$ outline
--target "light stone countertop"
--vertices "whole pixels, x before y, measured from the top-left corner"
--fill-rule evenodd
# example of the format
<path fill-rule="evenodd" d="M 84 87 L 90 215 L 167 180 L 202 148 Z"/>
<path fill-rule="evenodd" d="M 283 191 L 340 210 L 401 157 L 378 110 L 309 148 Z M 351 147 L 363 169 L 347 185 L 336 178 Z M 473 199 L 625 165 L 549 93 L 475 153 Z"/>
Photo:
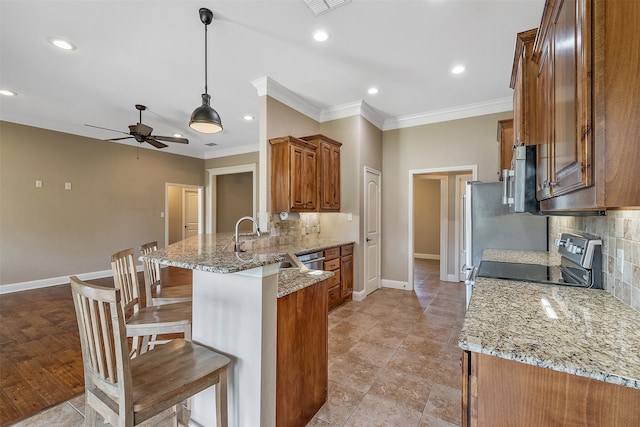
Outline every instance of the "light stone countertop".
<path fill-rule="evenodd" d="M 608 382 L 633 388 L 640 389 L 640 314 L 605 291 L 570 287 L 484 278 L 477 278 L 472 296 L 459 339 L 459 346 L 463 349 Z"/>
<path fill-rule="evenodd" d="M 298 261 L 295 255 L 307 252 L 323 250 L 332 247 L 346 245 L 354 242 L 312 238 L 302 240 L 296 244 L 274 245 L 267 244 L 273 240 L 263 239 L 255 239 L 256 244 L 241 238 L 241 248 L 248 247 L 245 252 L 234 253 L 233 233 L 228 233 L 198 235 L 170 245 L 146 255 L 140 256 L 139 260 L 149 260 L 164 265 L 223 274 L 229 274 L 277 263 L 286 260 Z M 299 269 L 291 269 L 281 270 L 279 275 L 278 298 L 304 288 L 334 275 L 332 272 L 310 273 L 303 268 Z"/>

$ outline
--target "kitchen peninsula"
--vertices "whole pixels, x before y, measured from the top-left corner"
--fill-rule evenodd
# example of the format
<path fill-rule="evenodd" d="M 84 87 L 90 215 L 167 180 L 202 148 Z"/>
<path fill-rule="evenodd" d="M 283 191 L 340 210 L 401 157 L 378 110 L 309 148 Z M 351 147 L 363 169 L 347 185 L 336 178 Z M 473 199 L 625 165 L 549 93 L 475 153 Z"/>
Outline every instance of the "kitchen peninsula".
<path fill-rule="evenodd" d="M 288 298 L 324 285 L 318 294 L 323 297 L 298 299 L 309 304 L 322 304 L 322 315 L 326 326 L 326 279 L 332 276 L 332 272 L 311 271 L 301 268 L 279 269 L 279 263 L 285 260 L 297 261 L 296 254 L 349 244 L 353 242 L 312 239 L 289 245 L 272 245 L 269 236 L 246 243 L 247 252 L 235 252 L 232 233 L 220 233 L 195 236 L 146 255 L 141 258 L 169 266 L 193 269 L 193 317 L 192 336 L 194 340 L 226 355 L 232 359 L 229 378 L 228 405 L 230 426 L 276 426 L 276 396 L 277 370 L 280 359 L 290 360 L 280 356 L 281 345 L 279 341 L 280 307 Z M 192 398 L 191 419 L 203 426 L 214 426 L 214 390 L 207 390 Z M 326 367 L 326 343 L 323 355 Z"/>

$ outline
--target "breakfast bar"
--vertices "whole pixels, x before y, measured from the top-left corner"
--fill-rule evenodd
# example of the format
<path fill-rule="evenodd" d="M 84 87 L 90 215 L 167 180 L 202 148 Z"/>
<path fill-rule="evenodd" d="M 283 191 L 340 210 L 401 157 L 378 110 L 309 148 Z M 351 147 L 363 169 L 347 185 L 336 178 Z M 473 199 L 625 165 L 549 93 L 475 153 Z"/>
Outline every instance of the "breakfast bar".
<path fill-rule="evenodd" d="M 286 259 L 296 259 L 294 254 L 313 248 L 321 248 L 343 242 L 329 242 L 317 240 L 296 245 L 264 245 L 241 252 L 234 251 L 234 242 L 230 233 L 195 236 L 141 257 L 164 265 L 185 268 L 193 270 L 193 314 L 192 339 L 224 354 L 232 360 L 228 382 L 229 426 L 274 426 L 276 422 L 277 310 L 279 299 L 323 281 L 334 274 L 330 272 L 292 268 L 281 270 L 278 265 Z M 207 390 L 192 398 L 191 421 L 203 426 L 215 426 L 215 403 L 214 390 Z"/>

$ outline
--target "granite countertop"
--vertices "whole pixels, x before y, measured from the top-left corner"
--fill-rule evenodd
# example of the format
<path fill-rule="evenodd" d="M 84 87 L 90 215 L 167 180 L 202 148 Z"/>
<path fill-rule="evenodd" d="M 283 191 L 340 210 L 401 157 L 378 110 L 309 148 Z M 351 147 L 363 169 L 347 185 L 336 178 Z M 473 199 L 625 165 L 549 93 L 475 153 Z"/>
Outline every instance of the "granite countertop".
<path fill-rule="evenodd" d="M 459 346 L 463 349 L 529 364 L 625 386 L 640 389 L 640 314 L 605 291 L 552 285 L 483 278 L 477 278 L 459 339 Z"/>
<path fill-rule="evenodd" d="M 234 237 L 232 233 L 220 233 L 198 235 L 170 245 L 146 255 L 140 256 L 139 260 L 149 260 L 164 265 L 223 274 L 229 274 L 277 263 L 288 259 L 301 268 L 281 270 L 279 275 L 278 298 L 304 288 L 332 276 L 333 272 L 311 273 L 299 264 L 296 254 L 322 250 L 329 248 L 354 243 L 350 241 L 345 241 L 313 238 L 303 240 L 294 244 L 274 245 L 269 243 L 269 238 L 250 241 L 241 239 L 241 249 L 247 248 L 245 252 L 234 252 Z"/>
<path fill-rule="evenodd" d="M 548 252 L 536 251 L 509 250 L 497 249 L 484 249 L 482 257 L 482 261 L 488 261 L 505 262 L 531 264 L 548 265 L 546 266 L 560 265 L 560 254 L 552 254 Z"/>

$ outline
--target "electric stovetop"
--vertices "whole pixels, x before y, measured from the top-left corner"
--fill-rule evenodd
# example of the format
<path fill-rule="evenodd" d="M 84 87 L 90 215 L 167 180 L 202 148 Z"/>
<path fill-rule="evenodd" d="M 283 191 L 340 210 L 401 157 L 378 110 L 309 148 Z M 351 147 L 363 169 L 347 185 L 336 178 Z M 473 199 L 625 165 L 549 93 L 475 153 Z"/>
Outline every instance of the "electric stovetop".
<path fill-rule="evenodd" d="M 580 286 L 579 284 L 570 282 L 559 266 L 550 266 L 535 264 L 530 264 L 492 261 L 481 261 L 476 277 L 481 277 L 521 281 L 550 284 L 557 284 L 575 286 Z"/>

